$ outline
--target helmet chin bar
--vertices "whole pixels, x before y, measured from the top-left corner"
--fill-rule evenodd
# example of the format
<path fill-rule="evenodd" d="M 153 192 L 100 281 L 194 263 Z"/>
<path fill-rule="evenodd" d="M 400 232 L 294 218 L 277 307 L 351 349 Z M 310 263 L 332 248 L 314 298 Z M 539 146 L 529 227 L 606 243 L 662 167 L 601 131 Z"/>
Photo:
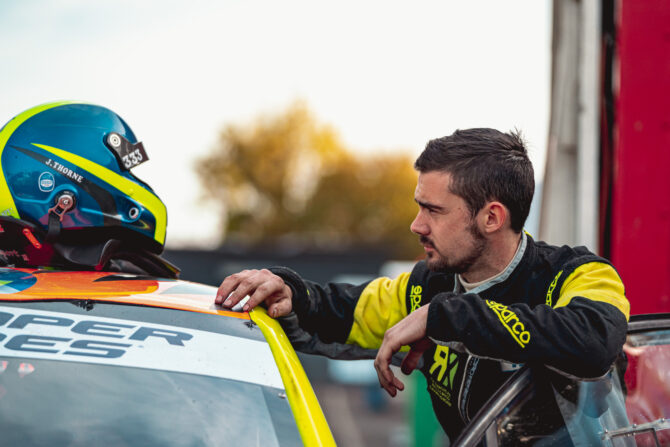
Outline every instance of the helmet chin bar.
<path fill-rule="evenodd" d="M 111 238 L 95 242 L 77 244 L 50 239 L 41 228 L 27 221 L 10 217 L 0 217 L 0 256 L 6 264 L 18 267 L 51 267 L 71 270 L 124 271 L 124 265 L 131 264 L 134 268 L 128 269 L 134 273 L 139 269 L 149 275 L 167 278 L 178 278 L 179 269 L 162 258 L 134 244 L 125 243 L 119 239 Z M 60 221 L 58 226 L 60 234 Z"/>

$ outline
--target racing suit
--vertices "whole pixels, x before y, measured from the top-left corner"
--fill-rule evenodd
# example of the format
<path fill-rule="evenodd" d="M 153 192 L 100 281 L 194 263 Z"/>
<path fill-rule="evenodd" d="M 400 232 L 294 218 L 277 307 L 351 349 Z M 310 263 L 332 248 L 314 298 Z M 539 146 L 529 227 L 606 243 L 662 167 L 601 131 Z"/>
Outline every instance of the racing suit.
<path fill-rule="evenodd" d="M 524 363 L 543 365 L 572 378 L 596 378 L 606 374 L 621 351 L 626 335 L 629 306 L 620 277 L 608 261 L 591 253 L 585 247 L 552 246 L 534 240 L 524 233 L 514 259 L 501 275 L 465 293 L 456 274 L 430 271 L 422 260 L 412 270 L 393 279 L 379 278 L 358 286 L 331 283 L 323 287 L 300 278 L 295 272 L 283 267 L 271 268 L 292 289 L 294 310 L 300 330 L 285 321 L 282 325 L 298 350 L 338 358 L 362 358 L 368 351 L 346 349 L 345 345 L 376 350 L 381 344 L 385 331 L 419 307 L 428 304 L 427 335 L 436 343 L 424 353 L 421 367 L 437 418 L 452 441 L 456 438 L 466 423 L 511 374 Z M 299 336 L 298 331 L 311 333 L 311 339 Z"/>

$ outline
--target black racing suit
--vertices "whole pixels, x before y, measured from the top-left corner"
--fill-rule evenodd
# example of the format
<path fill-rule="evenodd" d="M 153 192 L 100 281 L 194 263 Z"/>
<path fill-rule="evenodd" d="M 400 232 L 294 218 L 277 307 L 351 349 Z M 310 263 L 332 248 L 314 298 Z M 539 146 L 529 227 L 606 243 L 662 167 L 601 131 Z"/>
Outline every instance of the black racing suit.
<path fill-rule="evenodd" d="M 404 273 L 395 279 L 379 278 L 359 286 L 331 283 L 324 287 L 302 279 L 289 269 L 278 267 L 271 270 L 283 278 L 293 291 L 293 307 L 300 331 L 290 324 L 291 317 L 282 323 L 297 350 L 340 358 L 366 357 L 370 352 L 346 347 L 356 346 L 370 350 L 380 347 L 385 331 L 420 306 L 429 304 L 427 334 L 436 344 L 423 355 L 421 371 L 426 378 L 435 413 L 445 431 L 453 442 L 467 422 L 521 363 L 539 364 L 573 378 L 595 378 L 606 374 L 619 354 L 625 340 L 629 307 L 620 278 L 608 261 L 593 254 L 583 247 L 553 247 L 524 235 L 514 260 L 501 276 L 464 293 L 455 274 L 429 271 L 424 261 L 418 262 L 410 273 Z M 305 338 L 303 330 L 312 335 Z"/>

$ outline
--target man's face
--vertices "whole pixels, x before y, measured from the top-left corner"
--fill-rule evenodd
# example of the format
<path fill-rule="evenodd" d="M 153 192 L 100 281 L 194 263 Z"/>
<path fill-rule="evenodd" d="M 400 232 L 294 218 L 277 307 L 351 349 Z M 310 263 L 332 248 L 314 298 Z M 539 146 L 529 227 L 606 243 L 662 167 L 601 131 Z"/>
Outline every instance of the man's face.
<path fill-rule="evenodd" d="M 415 192 L 415 200 L 419 205 L 420 209 L 410 227 L 411 231 L 418 235 L 427 255 L 427 266 L 434 271 L 447 271 L 459 273 L 466 273 L 479 260 L 487 245 L 487 241 L 478 228 L 464 199 L 450 192 L 451 174 L 443 172 L 432 171 L 419 174 L 418 182 Z"/>

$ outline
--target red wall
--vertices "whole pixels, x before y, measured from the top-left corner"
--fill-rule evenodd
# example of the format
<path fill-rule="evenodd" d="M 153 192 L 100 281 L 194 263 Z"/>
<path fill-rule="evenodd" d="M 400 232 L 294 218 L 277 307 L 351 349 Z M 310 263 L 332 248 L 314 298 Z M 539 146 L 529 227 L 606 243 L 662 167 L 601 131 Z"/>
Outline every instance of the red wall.
<path fill-rule="evenodd" d="M 657 312 L 670 312 L 670 2 L 666 0 L 620 0 L 618 22 L 617 39 L 619 87 L 615 104 L 614 162 L 612 206 L 612 229 L 611 258 L 623 279 L 633 314 Z"/>

